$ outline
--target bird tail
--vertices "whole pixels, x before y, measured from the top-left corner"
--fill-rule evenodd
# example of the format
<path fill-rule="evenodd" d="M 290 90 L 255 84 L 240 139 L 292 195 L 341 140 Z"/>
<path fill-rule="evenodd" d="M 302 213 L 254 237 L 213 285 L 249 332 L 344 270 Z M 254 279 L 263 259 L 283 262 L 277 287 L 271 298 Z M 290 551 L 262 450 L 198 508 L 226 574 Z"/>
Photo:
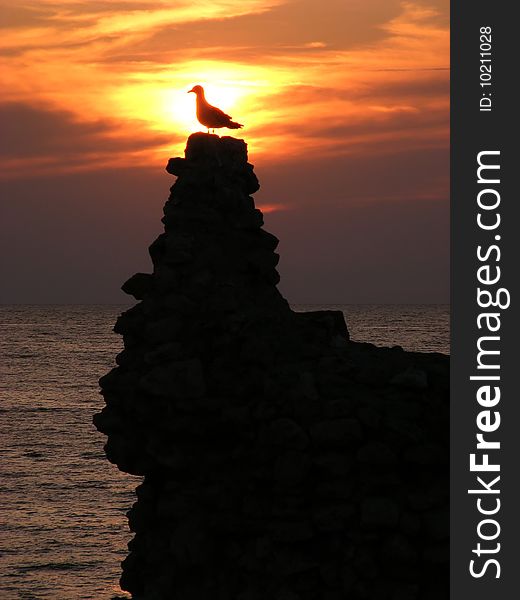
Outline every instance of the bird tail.
<path fill-rule="evenodd" d="M 238 129 L 243 127 L 243 125 L 239 123 L 231 121 L 230 121 L 227 127 L 231 129 Z"/>

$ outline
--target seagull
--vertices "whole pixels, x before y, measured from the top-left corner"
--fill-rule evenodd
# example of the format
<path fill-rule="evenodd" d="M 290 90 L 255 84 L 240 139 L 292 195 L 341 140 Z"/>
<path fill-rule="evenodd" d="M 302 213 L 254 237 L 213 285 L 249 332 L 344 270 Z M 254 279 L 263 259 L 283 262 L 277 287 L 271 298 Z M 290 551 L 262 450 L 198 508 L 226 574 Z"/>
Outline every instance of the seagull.
<path fill-rule="evenodd" d="M 196 103 L 196 112 L 197 118 L 200 123 L 208 128 L 208 134 L 210 128 L 212 129 L 225 127 L 231 129 L 238 129 L 243 127 L 243 125 L 236 122 L 232 121 L 232 117 L 228 115 L 218 108 L 208 103 L 205 97 L 203 86 L 197 85 L 187 92 L 189 93 L 195 93 L 197 98 Z"/>

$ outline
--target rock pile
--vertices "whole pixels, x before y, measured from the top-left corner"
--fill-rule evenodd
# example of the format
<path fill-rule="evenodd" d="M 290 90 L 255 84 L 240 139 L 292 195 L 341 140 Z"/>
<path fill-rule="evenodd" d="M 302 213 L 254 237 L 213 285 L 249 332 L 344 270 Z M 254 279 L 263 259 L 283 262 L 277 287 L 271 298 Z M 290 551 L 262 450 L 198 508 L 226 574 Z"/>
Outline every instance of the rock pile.
<path fill-rule="evenodd" d="M 294 313 L 277 290 L 277 238 L 262 229 L 263 219 L 251 196 L 259 186 L 243 140 L 198 133 L 189 138 L 184 158 L 170 159 L 166 170 L 177 178 L 164 209 L 165 230 L 150 246 L 153 274 L 136 273 L 122 288 L 140 302 L 119 317 L 114 329 L 124 337 L 124 351 L 116 358 L 117 367 L 99 381 L 106 405 L 95 417 L 95 426 L 108 436 L 105 448 L 108 459 L 125 472 L 145 476 L 128 517 L 134 536 L 123 564 L 121 586 L 137 600 L 419 600 L 448 598 L 448 361 L 446 356 L 418 354 L 350 342 L 341 312 Z"/>

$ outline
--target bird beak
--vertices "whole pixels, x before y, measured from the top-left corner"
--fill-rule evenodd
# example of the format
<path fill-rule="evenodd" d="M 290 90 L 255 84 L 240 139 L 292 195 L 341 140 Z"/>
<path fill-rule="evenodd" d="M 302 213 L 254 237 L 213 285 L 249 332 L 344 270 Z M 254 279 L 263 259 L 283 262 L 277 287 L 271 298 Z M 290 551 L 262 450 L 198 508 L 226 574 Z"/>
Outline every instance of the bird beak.
<path fill-rule="evenodd" d="M 194 93 L 195 92 L 193 88 L 186 93 L 192 93 L 193 92 Z"/>

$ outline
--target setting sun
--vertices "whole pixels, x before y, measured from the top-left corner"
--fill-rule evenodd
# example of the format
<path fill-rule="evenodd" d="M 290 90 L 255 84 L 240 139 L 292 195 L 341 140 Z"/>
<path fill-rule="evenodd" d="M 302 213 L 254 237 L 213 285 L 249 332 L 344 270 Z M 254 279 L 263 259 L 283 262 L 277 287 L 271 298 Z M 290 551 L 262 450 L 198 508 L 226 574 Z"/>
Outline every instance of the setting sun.
<path fill-rule="evenodd" d="M 114 113 L 122 118 L 143 123 L 148 129 L 163 133 L 174 134 L 183 139 L 192 132 L 207 130 L 198 121 L 196 115 L 196 97 L 188 92 L 195 85 L 203 85 L 208 101 L 241 122 L 244 122 L 249 132 L 256 130 L 274 116 L 271 109 L 261 105 L 265 98 L 282 89 L 282 84 L 276 80 L 276 75 L 258 67 L 245 70 L 239 66 L 231 65 L 204 65 L 197 63 L 184 65 L 184 69 L 174 68 L 153 73 L 133 74 L 127 83 L 111 91 L 108 97 L 114 108 Z M 256 76 L 256 79 L 247 79 L 245 75 Z"/>
<path fill-rule="evenodd" d="M 102 124 L 105 139 L 120 140 L 126 154 L 105 151 L 101 140 L 97 151 L 84 154 L 82 168 L 115 165 L 121 162 L 152 165 L 167 152 L 182 151 L 187 134 L 206 129 L 196 119 L 194 95 L 186 93 L 196 84 L 203 85 L 209 103 L 218 107 L 243 124 L 249 147 L 258 156 L 289 160 L 315 150 L 328 155 L 368 152 L 404 139 L 420 148 L 445 146 L 448 130 L 444 117 L 449 105 L 444 89 L 448 72 L 448 29 L 441 20 L 441 9 L 412 3 L 397 4 L 382 23 L 376 18 L 370 1 L 364 10 L 347 2 L 334 9 L 347 29 L 339 36 L 334 27 L 321 32 L 310 4 L 307 13 L 283 2 L 269 3 L 257 0 L 246 8 L 239 3 L 203 3 L 207 14 L 186 6 L 173 9 L 159 1 L 159 9 L 127 11 L 116 3 L 99 3 L 99 9 L 84 7 L 75 15 L 74 8 L 53 12 L 58 2 L 31 3 L 47 7 L 36 20 L 42 26 L 14 27 L 7 42 L 10 55 L 9 63 L 0 75 L 5 101 L 35 104 L 42 110 L 66 112 L 73 121 L 88 128 Z M 292 35 L 277 30 L 274 17 L 277 5 L 294 14 Z M 63 163 L 50 156 L 37 162 L 61 170 Z M 3 166 L 11 177 L 17 164 L 15 157 Z M 126 36 L 119 38 L 109 35 L 122 30 Z M 244 26 L 232 25 L 238 19 Z"/>
<path fill-rule="evenodd" d="M 187 94 L 185 90 L 172 92 L 171 102 L 172 122 L 188 131 L 206 130 L 206 128 L 197 121 L 195 111 L 196 107 L 194 95 Z M 237 112 L 237 108 L 240 98 L 244 97 L 239 88 L 232 85 L 220 85 L 207 84 L 203 82 L 202 84 L 205 90 L 207 100 L 220 108 L 225 112 Z"/>

